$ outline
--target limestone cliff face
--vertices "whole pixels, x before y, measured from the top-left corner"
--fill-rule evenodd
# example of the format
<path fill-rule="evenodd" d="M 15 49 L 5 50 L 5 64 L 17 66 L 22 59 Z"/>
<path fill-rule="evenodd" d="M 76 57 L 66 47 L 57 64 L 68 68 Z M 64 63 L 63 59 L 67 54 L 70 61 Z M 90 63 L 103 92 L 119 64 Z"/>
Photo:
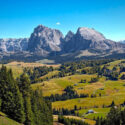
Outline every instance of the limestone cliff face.
<path fill-rule="evenodd" d="M 57 51 L 61 51 L 61 46 L 60 48 L 61 41 L 63 38 L 63 34 L 58 30 L 49 28 L 42 25 L 39 25 L 39 26 L 35 28 L 33 34 L 32 32 L 31 36 L 29 40 L 28 46 L 28 50 L 31 52 L 40 53 L 41 55 L 45 55 L 51 53 L 49 52 Z"/>
<path fill-rule="evenodd" d="M 85 50 L 97 50 L 101 52 L 109 50 L 107 51 L 111 51 L 110 50 L 114 51 L 125 48 L 120 44 L 110 40 L 106 39 L 103 35 L 103 34 L 100 33 L 93 29 L 82 27 L 83 28 L 78 28 L 77 32 L 75 32 L 77 33 L 73 35 L 71 39 L 68 39 L 70 40 L 66 42 L 63 48 L 64 48 L 65 52 L 73 52 Z"/>

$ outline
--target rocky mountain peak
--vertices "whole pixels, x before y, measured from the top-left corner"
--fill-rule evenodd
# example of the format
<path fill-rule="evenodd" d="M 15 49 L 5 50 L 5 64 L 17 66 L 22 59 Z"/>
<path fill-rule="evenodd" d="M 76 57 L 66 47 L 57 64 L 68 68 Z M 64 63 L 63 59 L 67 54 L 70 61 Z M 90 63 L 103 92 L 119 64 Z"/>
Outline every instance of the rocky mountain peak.
<path fill-rule="evenodd" d="M 74 35 L 75 34 L 71 31 L 69 31 L 65 37 L 65 40 L 66 42 L 70 40 Z"/>
<path fill-rule="evenodd" d="M 28 47 L 29 51 L 36 52 L 43 52 L 40 54 L 44 53 L 44 54 L 46 53 L 47 54 L 53 51 L 60 51 L 61 49 L 60 47 L 61 41 L 63 38 L 63 34 L 58 30 L 49 28 L 42 25 L 37 26 L 34 30 L 34 31 L 31 35 L 30 39 L 29 40 Z"/>
<path fill-rule="evenodd" d="M 104 34 L 102 34 L 97 31 L 96 30 L 84 27 L 80 27 L 79 29 L 78 27 L 77 33 L 75 33 L 83 37 L 84 39 L 89 40 L 96 41 L 96 42 L 105 40 L 105 37 L 102 35 Z"/>
<path fill-rule="evenodd" d="M 125 45 L 122 41 L 118 42 L 115 42 L 111 40 L 106 39 L 103 35 L 94 29 L 83 27 L 78 28 L 77 32 L 75 34 L 71 31 L 69 31 L 65 37 L 66 38 L 64 38 L 62 33 L 58 30 L 56 29 L 52 29 L 42 25 L 38 25 L 34 30 L 29 39 L 25 38 L 19 39 L 0 39 L 0 59 L 4 58 L 4 55 L 8 60 L 8 58 L 19 59 L 24 59 L 35 60 L 43 58 L 58 60 L 64 60 L 68 61 L 69 57 L 72 59 L 87 57 L 92 56 L 96 56 L 100 57 L 105 56 L 111 56 L 114 54 L 124 54 L 125 52 Z"/>

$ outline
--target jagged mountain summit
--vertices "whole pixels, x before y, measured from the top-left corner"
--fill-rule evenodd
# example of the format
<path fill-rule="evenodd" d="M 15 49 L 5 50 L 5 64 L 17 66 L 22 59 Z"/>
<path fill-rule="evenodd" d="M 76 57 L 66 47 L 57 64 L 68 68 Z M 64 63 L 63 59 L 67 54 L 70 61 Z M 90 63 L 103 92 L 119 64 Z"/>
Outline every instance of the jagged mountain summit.
<path fill-rule="evenodd" d="M 47 55 L 53 51 L 61 51 L 61 40 L 63 40 L 63 38 L 64 38 L 62 33 L 58 30 L 49 28 L 42 25 L 39 25 L 39 26 L 35 28 L 33 33 L 32 33 L 28 43 L 28 49 L 31 53 L 32 52 L 38 53 L 43 56 Z"/>
<path fill-rule="evenodd" d="M 64 40 L 66 42 L 70 40 L 74 35 L 75 34 L 71 31 L 69 31 L 65 37 Z"/>
<path fill-rule="evenodd" d="M 86 58 L 97 58 L 112 57 L 116 56 L 119 57 L 120 55 L 124 56 L 125 52 L 125 44 L 118 42 L 113 41 L 108 39 L 104 37 L 104 35 L 94 29 L 83 27 L 78 28 L 77 32 L 75 34 L 71 31 L 69 31 L 65 37 L 63 36 L 62 32 L 56 29 L 52 29 L 42 25 L 38 25 L 34 30 L 30 37 L 31 38 L 15 39 L 0 39 L 0 59 L 2 60 L 6 60 L 10 59 L 28 61 L 35 61 L 43 59 L 49 59 L 54 60 L 57 62 L 65 62 L 65 61 L 81 59 Z"/>
<path fill-rule="evenodd" d="M 88 56 L 86 52 L 88 51 L 94 54 L 98 52 L 99 55 L 99 52 L 106 53 L 106 51 L 113 51 L 111 52 L 116 51 L 118 51 L 124 48 L 123 47 L 121 44 L 120 44 L 110 40 L 106 39 L 103 35 L 103 34 L 100 33 L 93 29 L 87 28 L 81 27 L 83 28 L 78 28 L 77 32 L 76 33 L 73 37 L 70 38 L 68 42 L 64 45 L 64 49 L 66 53 L 69 52 L 78 52 L 83 51 L 81 52 L 85 51 L 86 55 L 87 56 Z M 92 52 L 93 50 L 94 52 Z"/>

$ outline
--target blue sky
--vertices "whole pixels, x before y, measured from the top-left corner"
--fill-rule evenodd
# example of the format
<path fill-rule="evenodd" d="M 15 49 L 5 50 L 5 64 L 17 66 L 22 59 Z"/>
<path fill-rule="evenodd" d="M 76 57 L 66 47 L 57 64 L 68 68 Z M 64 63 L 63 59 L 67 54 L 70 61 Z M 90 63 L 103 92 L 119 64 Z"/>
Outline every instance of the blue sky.
<path fill-rule="evenodd" d="M 0 38 L 12 38 L 29 37 L 33 30 L 37 25 L 42 24 L 49 27 L 58 29 L 62 31 L 64 35 L 70 30 L 74 32 L 76 32 L 78 27 L 86 27 L 93 28 L 104 34 L 107 38 L 114 40 L 120 40 L 125 39 L 125 0 L 0 0 Z"/>

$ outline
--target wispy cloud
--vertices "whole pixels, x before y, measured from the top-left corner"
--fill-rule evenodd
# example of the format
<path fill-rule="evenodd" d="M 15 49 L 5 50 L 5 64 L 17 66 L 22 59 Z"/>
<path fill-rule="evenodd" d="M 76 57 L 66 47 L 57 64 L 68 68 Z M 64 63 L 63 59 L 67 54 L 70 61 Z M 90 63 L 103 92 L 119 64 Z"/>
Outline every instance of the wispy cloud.
<path fill-rule="evenodd" d="M 61 23 L 59 22 L 57 22 L 56 25 L 61 25 Z"/>

